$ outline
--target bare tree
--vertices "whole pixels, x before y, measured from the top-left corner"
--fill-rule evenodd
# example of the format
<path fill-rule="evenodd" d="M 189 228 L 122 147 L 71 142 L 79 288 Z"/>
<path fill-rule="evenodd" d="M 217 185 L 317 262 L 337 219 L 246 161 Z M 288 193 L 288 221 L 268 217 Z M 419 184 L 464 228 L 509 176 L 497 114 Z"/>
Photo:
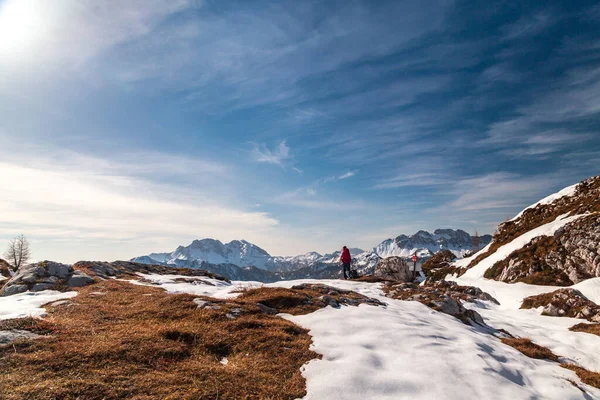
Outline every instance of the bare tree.
<path fill-rule="evenodd" d="M 26 264 L 29 259 L 31 254 L 30 249 L 30 245 L 27 239 L 24 235 L 20 235 L 10 241 L 9 246 L 5 254 L 8 262 L 11 263 L 15 271 L 19 269 L 22 265 Z"/>

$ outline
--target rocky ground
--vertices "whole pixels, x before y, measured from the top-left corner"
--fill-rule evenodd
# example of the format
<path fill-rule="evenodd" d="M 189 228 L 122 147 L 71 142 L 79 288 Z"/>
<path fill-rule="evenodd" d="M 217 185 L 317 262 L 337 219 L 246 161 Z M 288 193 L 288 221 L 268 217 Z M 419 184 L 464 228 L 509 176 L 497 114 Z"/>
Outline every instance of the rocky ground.
<path fill-rule="evenodd" d="M 466 324 L 478 326 L 487 327 L 482 318 L 476 311 L 466 309 L 462 304 L 463 301 L 470 302 L 474 302 L 478 300 L 490 301 L 497 304 L 499 303 L 490 295 L 482 291 L 478 288 L 461 286 L 453 282 L 441 281 L 426 285 L 419 285 L 415 283 L 408 282 L 398 283 L 400 282 L 387 281 L 384 286 L 384 292 L 391 298 L 408 301 L 417 301 L 437 311 L 451 315 L 457 318 Z"/>
<path fill-rule="evenodd" d="M 37 292 L 45 290 L 52 290 L 65 291 L 94 283 L 98 279 L 138 277 L 138 273 L 175 274 L 187 276 L 202 276 L 225 281 L 229 280 L 202 270 L 196 270 L 184 268 L 173 268 L 165 266 L 144 264 L 124 261 L 106 262 L 97 262 L 81 261 L 72 265 L 63 264 L 50 261 L 43 261 L 24 266 L 0 289 L 0 296 L 8 296 L 28 291 Z"/>
<path fill-rule="evenodd" d="M 567 317 L 584 319 L 595 322 L 600 322 L 600 306 L 586 298 L 582 293 L 575 289 L 569 288 L 560 289 L 550 293 L 546 293 L 535 296 L 531 296 L 524 299 L 521 308 L 527 309 L 543 307 L 542 315 L 561 317 Z"/>
<path fill-rule="evenodd" d="M 0 291 L 0 296 L 8 296 L 28 291 L 37 292 L 47 290 L 67 290 L 70 288 L 79 287 L 91 284 L 95 282 L 94 278 L 81 271 L 75 269 L 69 265 L 48 261 L 44 261 L 21 267 L 15 274 L 3 287 Z"/>

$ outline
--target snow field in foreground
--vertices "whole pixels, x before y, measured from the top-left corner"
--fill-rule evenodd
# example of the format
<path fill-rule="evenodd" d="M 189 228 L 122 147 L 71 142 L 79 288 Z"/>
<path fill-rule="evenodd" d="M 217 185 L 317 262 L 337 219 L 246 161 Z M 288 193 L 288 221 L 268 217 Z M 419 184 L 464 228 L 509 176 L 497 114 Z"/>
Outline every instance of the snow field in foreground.
<path fill-rule="evenodd" d="M 325 308 L 304 316 L 279 315 L 307 328 L 313 338 L 313 350 L 323 355 L 323 360 L 313 360 L 303 367 L 303 375 L 307 380 L 307 399 L 471 399 L 585 399 L 584 394 L 567 380 L 579 382 L 576 374 L 552 362 L 530 359 L 514 349 L 501 343 L 499 339 L 463 324 L 453 317 L 436 312 L 419 303 L 395 300 L 383 296 L 380 284 L 334 280 L 300 280 L 279 282 L 263 285 L 269 287 L 290 287 L 303 283 L 327 284 L 342 289 L 349 289 L 385 302 L 387 307 L 363 305 L 356 307 Z M 244 286 L 259 286 L 259 282 L 234 282 L 230 285 L 221 281 L 220 286 L 200 285 L 174 282 L 174 275 L 159 284 L 173 293 L 185 292 L 223 298 L 235 296 L 232 292 Z M 581 384 L 592 398 L 600 398 L 600 390 Z M 142 275 L 159 283 L 161 278 Z"/>
<path fill-rule="evenodd" d="M 72 298 L 78 294 L 76 292 L 41 291 L 43 292 L 27 292 L 5 297 L 0 297 L 0 320 L 7 319 L 44 316 L 46 312 L 41 306 L 48 303 L 60 300 Z"/>

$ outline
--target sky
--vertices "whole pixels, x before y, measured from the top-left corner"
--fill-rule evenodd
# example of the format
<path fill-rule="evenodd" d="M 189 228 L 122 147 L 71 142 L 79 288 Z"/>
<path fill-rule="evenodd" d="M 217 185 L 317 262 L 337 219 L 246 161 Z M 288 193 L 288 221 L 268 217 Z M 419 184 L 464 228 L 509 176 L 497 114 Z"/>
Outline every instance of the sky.
<path fill-rule="evenodd" d="M 34 258 L 61 261 L 126 259 L 151 252 L 170 251 L 195 239 L 249 240 L 275 255 L 295 255 L 311 251 L 330 252 L 344 245 L 369 249 L 387 238 L 438 228 L 459 228 L 470 232 L 493 233 L 497 224 L 547 195 L 600 172 L 600 5 L 591 1 L 373 1 L 95 0 L 0 0 L 0 244 L 21 233 L 31 241 Z"/>

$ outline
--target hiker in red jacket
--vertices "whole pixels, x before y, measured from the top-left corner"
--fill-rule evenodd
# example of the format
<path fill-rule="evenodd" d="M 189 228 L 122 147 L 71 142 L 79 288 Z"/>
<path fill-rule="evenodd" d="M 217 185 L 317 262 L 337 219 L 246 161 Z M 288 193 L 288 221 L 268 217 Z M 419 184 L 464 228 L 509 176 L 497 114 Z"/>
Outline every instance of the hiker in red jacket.
<path fill-rule="evenodd" d="M 350 277 L 350 269 L 351 261 L 352 261 L 349 249 L 345 246 L 344 245 L 342 251 L 341 255 L 340 260 L 343 266 L 343 271 L 344 279 L 349 279 Z"/>

